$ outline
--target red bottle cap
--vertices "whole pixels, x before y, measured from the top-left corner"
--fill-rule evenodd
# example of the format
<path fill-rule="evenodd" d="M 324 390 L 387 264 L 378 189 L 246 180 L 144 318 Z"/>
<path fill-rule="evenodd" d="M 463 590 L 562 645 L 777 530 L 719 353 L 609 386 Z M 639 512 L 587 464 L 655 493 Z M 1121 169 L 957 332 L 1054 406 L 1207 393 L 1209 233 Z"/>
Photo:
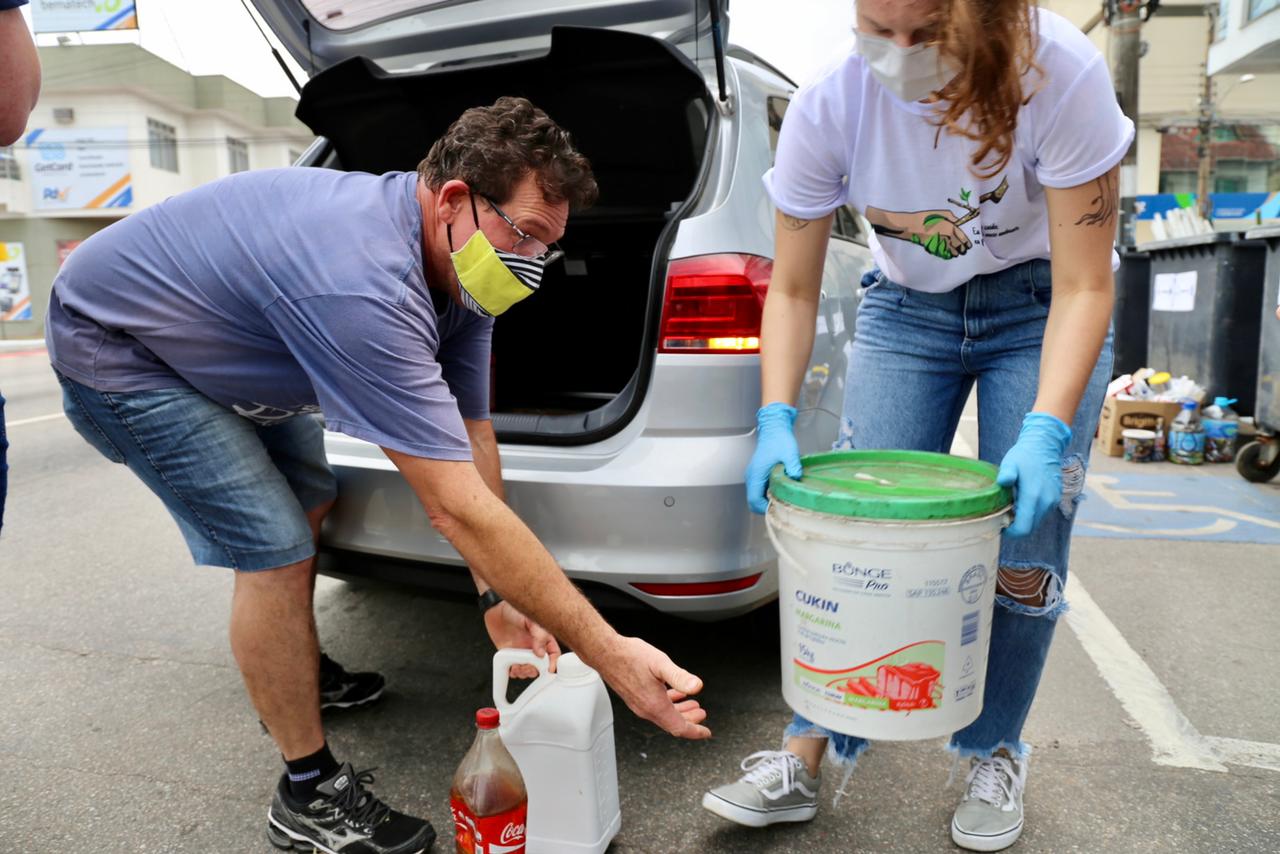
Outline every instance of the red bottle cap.
<path fill-rule="evenodd" d="M 476 723 L 479 729 L 493 729 L 499 727 L 499 711 L 495 708 L 480 708 L 476 714 Z"/>

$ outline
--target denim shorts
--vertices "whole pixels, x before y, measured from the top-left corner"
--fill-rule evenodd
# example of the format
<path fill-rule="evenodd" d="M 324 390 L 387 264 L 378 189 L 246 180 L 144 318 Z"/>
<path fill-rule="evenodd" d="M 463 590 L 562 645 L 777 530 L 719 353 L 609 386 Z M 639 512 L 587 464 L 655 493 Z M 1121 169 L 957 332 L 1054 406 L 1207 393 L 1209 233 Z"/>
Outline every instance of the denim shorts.
<path fill-rule="evenodd" d="M 318 416 L 302 415 L 271 425 L 259 425 L 220 405 L 190 387 L 131 392 L 100 392 L 59 374 L 67 417 L 81 436 L 111 461 L 127 465 L 163 502 L 179 526 L 196 564 L 228 567 L 242 572 L 282 567 L 312 558 L 316 552 L 307 512 L 334 500 L 337 483 L 324 454 L 323 429 Z"/>

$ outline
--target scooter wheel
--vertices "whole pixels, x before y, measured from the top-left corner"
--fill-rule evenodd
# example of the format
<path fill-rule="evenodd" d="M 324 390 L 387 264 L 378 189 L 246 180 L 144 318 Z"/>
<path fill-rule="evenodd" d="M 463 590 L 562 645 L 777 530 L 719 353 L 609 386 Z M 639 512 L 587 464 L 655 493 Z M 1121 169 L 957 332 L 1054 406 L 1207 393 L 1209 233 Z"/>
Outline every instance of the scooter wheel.
<path fill-rule="evenodd" d="M 1239 474 L 1248 481 L 1256 483 L 1264 483 L 1273 479 L 1280 471 L 1280 453 L 1276 453 L 1269 462 L 1264 461 L 1266 448 L 1262 442 L 1253 441 L 1240 448 L 1236 456 L 1235 465 Z"/>

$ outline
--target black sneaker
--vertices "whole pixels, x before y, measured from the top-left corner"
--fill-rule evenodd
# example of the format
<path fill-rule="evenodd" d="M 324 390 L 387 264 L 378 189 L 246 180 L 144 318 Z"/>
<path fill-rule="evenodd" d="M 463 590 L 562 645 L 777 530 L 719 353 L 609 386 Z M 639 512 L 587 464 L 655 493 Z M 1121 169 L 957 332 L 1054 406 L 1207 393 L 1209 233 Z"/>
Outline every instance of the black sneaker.
<path fill-rule="evenodd" d="M 373 795 L 365 786 L 373 782 L 372 769 L 355 774 L 350 763 L 345 763 L 332 777 L 317 786 L 315 798 L 307 805 L 295 805 L 288 791 L 287 775 L 282 777 L 269 810 L 267 836 L 272 845 L 283 850 L 314 851 L 326 854 L 421 854 L 432 846 L 437 835 L 430 822 L 394 811 Z"/>
<path fill-rule="evenodd" d="M 328 709 L 343 709 L 363 706 L 374 702 L 381 696 L 385 688 L 386 680 L 381 674 L 374 672 L 349 672 L 322 652 L 320 658 L 320 675 L 319 680 L 322 711 Z"/>

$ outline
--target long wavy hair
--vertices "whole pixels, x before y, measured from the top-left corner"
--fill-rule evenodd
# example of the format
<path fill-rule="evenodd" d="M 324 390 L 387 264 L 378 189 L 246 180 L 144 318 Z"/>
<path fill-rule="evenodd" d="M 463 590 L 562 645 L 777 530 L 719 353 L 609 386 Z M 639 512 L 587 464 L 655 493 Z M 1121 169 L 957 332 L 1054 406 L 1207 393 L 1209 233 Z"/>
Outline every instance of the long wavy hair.
<path fill-rule="evenodd" d="M 1035 4 L 1032 0 L 944 0 L 936 16 L 938 45 L 942 58 L 961 70 L 938 94 L 939 107 L 933 123 L 942 131 L 977 142 L 971 169 L 979 178 L 993 177 L 1007 166 L 1012 155 L 1018 114 L 1034 93 L 1030 71 L 1041 72 L 1034 59 L 1038 44 Z"/>

